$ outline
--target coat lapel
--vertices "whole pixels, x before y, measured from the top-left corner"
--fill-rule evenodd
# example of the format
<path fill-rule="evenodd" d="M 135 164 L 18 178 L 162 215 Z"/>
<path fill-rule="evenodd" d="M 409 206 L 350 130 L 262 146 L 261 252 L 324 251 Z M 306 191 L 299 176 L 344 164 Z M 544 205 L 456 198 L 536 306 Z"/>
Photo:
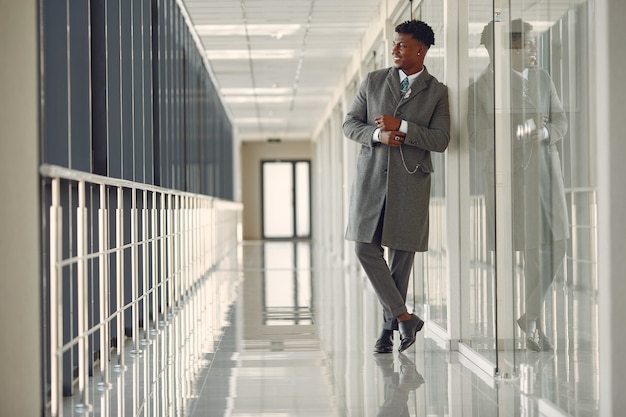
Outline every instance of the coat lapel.
<path fill-rule="evenodd" d="M 386 78 L 386 84 L 393 98 L 396 102 L 400 100 L 400 82 L 399 78 L 398 69 L 394 67 L 391 67 L 388 74 Z"/>

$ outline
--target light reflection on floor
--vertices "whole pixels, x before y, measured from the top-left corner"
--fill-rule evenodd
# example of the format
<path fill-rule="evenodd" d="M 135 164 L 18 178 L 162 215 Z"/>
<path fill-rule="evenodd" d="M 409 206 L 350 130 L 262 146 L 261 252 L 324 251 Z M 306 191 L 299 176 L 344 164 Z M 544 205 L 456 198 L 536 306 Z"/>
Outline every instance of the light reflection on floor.
<path fill-rule="evenodd" d="M 518 378 L 499 380 L 469 369 L 457 352 L 444 350 L 428 337 L 428 324 L 414 346 L 403 354 L 375 355 L 370 352 L 376 336 L 378 305 L 359 273 L 349 273 L 313 255 L 307 242 L 255 243 L 243 244 L 241 261 L 224 263 L 168 321 L 161 324 L 159 333 L 150 335 L 150 343 L 142 348 L 139 356 L 126 354 L 126 371 L 110 373 L 111 389 L 98 389 L 99 374 L 94 375 L 89 392 L 90 415 L 117 416 L 173 416 L 177 417 L 248 416 L 280 417 L 459 416 L 538 416 L 538 395 L 520 393 Z M 538 353 L 524 358 L 533 365 L 537 390 L 552 387 L 557 390 L 569 384 L 568 376 L 559 373 L 560 363 L 569 359 L 559 354 Z M 580 416 L 597 416 L 593 394 L 579 392 L 582 399 L 570 400 L 570 414 Z M 76 405 L 81 399 L 74 397 L 65 401 L 65 416 L 86 415 Z M 202 312 L 196 320 L 190 311 Z"/>

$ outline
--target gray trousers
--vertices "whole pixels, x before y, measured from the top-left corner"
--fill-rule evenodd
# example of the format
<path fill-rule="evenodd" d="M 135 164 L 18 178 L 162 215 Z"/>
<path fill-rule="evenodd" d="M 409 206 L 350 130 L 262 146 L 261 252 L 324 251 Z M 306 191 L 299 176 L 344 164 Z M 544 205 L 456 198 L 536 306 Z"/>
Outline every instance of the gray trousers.
<path fill-rule="evenodd" d="M 372 242 L 368 243 L 360 242 L 355 242 L 355 252 L 383 308 L 383 315 L 384 319 L 382 327 L 387 330 L 398 330 L 398 325 L 396 317 L 408 312 L 405 304 L 410 276 L 414 260 L 415 252 L 398 250 L 389 247 L 389 265 L 385 260 L 383 247 L 381 246 L 382 224 L 382 216 Z"/>

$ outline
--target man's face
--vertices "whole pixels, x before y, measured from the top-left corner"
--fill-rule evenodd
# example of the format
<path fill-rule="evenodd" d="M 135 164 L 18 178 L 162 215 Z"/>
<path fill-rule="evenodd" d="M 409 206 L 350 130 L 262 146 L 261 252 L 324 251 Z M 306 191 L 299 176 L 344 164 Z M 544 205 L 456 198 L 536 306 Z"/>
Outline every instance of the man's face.
<path fill-rule="evenodd" d="M 527 67 L 536 65 L 537 57 L 537 49 L 535 39 L 529 32 L 519 38 L 511 41 L 511 47 L 512 51 L 511 58 L 513 68 L 520 72 Z"/>
<path fill-rule="evenodd" d="M 396 33 L 392 48 L 392 53 L 394 65 L 398 68 L 402 69 L 407 75 L 410 75 L 418 72 L 422 69 L 424 57 L 427 49 L 422 43 L 414 39 L 411 34 Z"/>

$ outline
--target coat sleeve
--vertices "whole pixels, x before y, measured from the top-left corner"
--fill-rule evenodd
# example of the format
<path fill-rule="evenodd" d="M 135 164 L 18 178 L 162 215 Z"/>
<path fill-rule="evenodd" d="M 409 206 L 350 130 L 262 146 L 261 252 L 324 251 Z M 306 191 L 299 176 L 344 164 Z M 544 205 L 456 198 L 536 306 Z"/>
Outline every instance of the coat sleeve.
<path fill-rule="evenodd" d="M 352 104 L 351 108 L 344 119 L 343 128 L 344 135 L 349 139 L 369 147 L 373 147 L 374 143 L 372 139 L 376 127 L 367 123 L 368 115 L 367 100 L 368 92 L 367 94 L 370 78 L 369 73 L 361 84 Z"/>
<path fill-rule="evenodd" d="M 549 133 L 550 144 L 554 144 L 563 138 L 567 132 L 568 126 L 568 121 L 552 79 L 551 79 L 548 74 L 546 82 L 549 86 L 550 94 L 550 104 L 549 119 L 546 126 Z"/>

